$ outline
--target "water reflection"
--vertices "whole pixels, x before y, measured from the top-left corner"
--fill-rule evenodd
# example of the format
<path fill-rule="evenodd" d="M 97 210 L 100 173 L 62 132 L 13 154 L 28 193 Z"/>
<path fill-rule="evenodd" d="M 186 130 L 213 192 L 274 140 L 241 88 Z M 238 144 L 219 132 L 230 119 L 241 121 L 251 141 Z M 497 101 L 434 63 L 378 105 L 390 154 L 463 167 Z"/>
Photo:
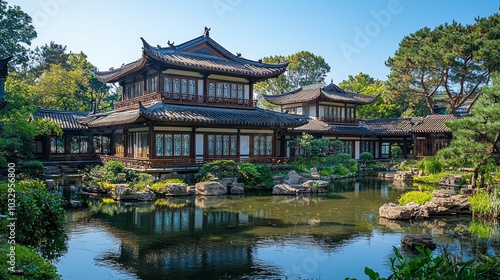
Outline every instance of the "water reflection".
<path fill-rule="evenodd" d="M 335 183 L 326 194 L 314 196 L 278 196 L 245 194 L 246 196 L 169 198 L 154 203 L 121 203 L 105 204 L 94 201 L 89 209 L 73 212 L 73 221 L 69 224 L 81 227 L 98 228 L 118 243 L 118 247 L 108 249 L 88 244 L 88 250 L 95 251 L 95 269 L 99 269 L 98 264 L 104 262 L 104 267 L 126 275 L 143 279 L 239 279 L 300 278 L 324 279 L 354 277 L 365 279 L 364 267 L 368 266 L 388 275 L 388 261 L 392 254 L 392 246 L 398 246 L 402 235 L 406 233 L 432 233 L 441 244 L 451 244 L 464 251 L 472 249 L 472 243 L 458 247 L 457 234 L 466 231 L 471 218 L 452 219 L 448 218 L 409 223 L 384 220 L 378 218 L 378 207 L 385 203 L 394 201 L 405 191 L 378 180 L 365 181 Z M 70 233 L 70 241 L 81 237 L 81 231 Z M 66 265 L 63 270 L 78 273 L 79 268 Z M 69 257 L 73 254 L 70 244 Z M 493 252 L 490 246 L 485 252 Z"/>

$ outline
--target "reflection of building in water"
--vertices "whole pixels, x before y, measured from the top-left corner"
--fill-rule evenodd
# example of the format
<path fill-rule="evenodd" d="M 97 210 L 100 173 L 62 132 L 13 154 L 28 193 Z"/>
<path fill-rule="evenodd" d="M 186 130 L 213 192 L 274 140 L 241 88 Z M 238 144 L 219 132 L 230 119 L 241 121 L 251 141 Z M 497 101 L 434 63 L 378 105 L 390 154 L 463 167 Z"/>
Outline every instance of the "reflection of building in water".
<path fill-rule="evenodd" d="M 252 235 L 245 236 L 240 233 L 249 228 L 248 223 L 268 222 L 266 218 L 260 217 L 254 218 L 244 213 L 215 210 L 211 207 L 201 208 L 195 206 L 194 200 L 185 200 L 184 206 L 179 207 L 180 203 L 175 203 L 171 200 L 172 205 L 179 205 L 175 208 L 153 209 L 148 207 L 139 208 L 130 207 L 128 211 L 116 211 L 120 214 L 102 217 L 111 227 L 110 231 L 117 237 L 122 240 L 122 244 L 119 257 L 116 261 L 121 265 L 135 268 L 139 277 L 146 279 L 162 279 L 180 275 L 187 279 L 206 279 L 202 272 L 208 272 L 212 275 L 217 275 L 217 271 L 223 274 L 240 277 L 244 275 L 252 275 L 255 269 L 252 258 L 255 242 Z M 204 202 L 213 203 L 217 200 L 209 200 Z"/>

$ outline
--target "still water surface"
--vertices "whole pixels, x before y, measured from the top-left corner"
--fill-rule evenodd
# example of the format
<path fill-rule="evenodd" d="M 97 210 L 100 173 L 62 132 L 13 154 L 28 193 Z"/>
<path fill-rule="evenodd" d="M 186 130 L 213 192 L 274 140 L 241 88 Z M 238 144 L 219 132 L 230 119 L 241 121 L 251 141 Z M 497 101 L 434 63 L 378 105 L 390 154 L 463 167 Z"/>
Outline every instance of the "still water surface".
<path fill-rule="evenodd" d="M 89 209 L 68 212 L 68 252 L 54 262 L 63 279 L 342 279 L 349 277 L 368 279 L 363 270 L 367 266 L 385 276 L 389 275 L 389 259 L 394 256 L 392 246 L 399 247 L 401 237 L 406 233 L 432 233 L 439 244 L 461 251 L 469 250 L 476 245 L 457 243 L 455 232 L 468 227 L 471 218 L 443 218 L 416 223 L 381 220 L 378 216 L 378 209 L 382 204 L 395 201 L 406 190 L 394 188 L 387 182 L 369 179 L 355 182 L 335 182 L 327 194 L 316 196 L 272 196 L 268 194 L 247 194 L 243 196 L 170 198 L 163 201 L 163 207 L 156 207 L 151 203 L 125 203 L 101 204 L 96 200 Z"/>

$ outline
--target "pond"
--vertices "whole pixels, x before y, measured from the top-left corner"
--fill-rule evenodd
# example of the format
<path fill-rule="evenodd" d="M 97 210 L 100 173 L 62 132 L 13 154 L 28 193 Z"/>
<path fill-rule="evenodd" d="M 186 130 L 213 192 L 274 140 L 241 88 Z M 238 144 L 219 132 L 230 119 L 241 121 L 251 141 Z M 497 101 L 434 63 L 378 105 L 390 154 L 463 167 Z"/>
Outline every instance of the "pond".
<path fill-rule="evenodd" d="M 390 258 L 394 257 L 393 246 L 399 247 L 402 236 L 406 233 L 431 233 L 439 244 L 438 252 L 445 249 L 468 257 L 478 251 L 485 253 L 493 253 L 495 249 L 487 239 L 479 239 L 464 233 L 471 223 L 471 217 L 446 217 L 411 223 L 384 220 L 378 217 L 378 209 L 382 204 L 394 201 L 407 190 L 392 187 L 390 182 L 373 179 L 349 182 L 335 182 L 326 194 L 314 196 L 273 196 L 267 193 L 253 193 L 242 196 L 167 198 L 158 203 L 101 203 L 97 200 L 90 202 L 91 206 L 82 210 L 68 211 L 68 251 L 54 262 L 63 279 L 271 279 L 343 279 L 347 277 L 367 279 L 363 269 L 367 266 L 387 277 L 390 273 Z"/>

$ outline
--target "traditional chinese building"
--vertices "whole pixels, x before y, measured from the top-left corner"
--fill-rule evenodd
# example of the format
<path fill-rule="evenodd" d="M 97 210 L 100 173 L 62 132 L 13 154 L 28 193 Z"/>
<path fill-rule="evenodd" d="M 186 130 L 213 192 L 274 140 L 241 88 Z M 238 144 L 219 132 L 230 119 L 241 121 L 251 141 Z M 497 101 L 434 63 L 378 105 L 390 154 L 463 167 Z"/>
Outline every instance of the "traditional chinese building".
<path fill-rule="evenodd" d="M 354 159 L 359 159 L 359 155 L 363 152 L 371 152 L 377 159 L 390 158 L 391 146 L 396 145 L 401 147 L 404 158 L 412 155 L 412 127 L 418 119 L 408 118 L 382 119 L 362 121 L 356 118 L 356 111 L 359 106 L 373 103 L 378 95 L 364 95 L 345 91 L 333 83 L 329 84 L 319 84 L 303 87 L 287 93 L 276 95 L 264 95 L 265 100 L 279 107 L 281 111 L 310 117 L 310 121 L 306 124 L 295 128 L 291 128 L 286 132 L 285 141 L 304 133 L 310 134 L 318 138 L 323 137 L 333 140 L 341 140 L 343 146 L 336 152 L 349 153 Z M 292 156 L 300 154 L 300 152 L 287 149 L 287 155 Z"/>
<path fill-rule="evenodd" d="M 100 158 L 104 161 L 115 160 L 121 161 L 128 167 L 153 171 L 170 169 L 195 167 L 204 161 L 216 159 L 233 159 L 237 161 L 270 162 L 282 155 L 278 135 L 287 128 L 300 126 L 308 121 L 304 116 L 281 113 L 257 108 L 253 92 L 254 83 L 278 76 L 286 70 L 287 63 L 274 65 L 246 59 L 239 54 L 233 54 L 213 40 L 206 29 L 204 35 L 178 45 L 169 42 L 167 47 L 153 47 L 142 38 L 143 49 L 141 58 L 135 61 L 107 71 L 97 72 L 96 76 L 104 83 L 118 83 L 122 88 L 123 95 L 121 101 L 115 103 L 113 111 L 99 114 L 90 114 L 83 118 L 79 118 L 79 124 L 86 126 L 94 133 L 110 139 L 109 152 L 101 154 Z"/>

